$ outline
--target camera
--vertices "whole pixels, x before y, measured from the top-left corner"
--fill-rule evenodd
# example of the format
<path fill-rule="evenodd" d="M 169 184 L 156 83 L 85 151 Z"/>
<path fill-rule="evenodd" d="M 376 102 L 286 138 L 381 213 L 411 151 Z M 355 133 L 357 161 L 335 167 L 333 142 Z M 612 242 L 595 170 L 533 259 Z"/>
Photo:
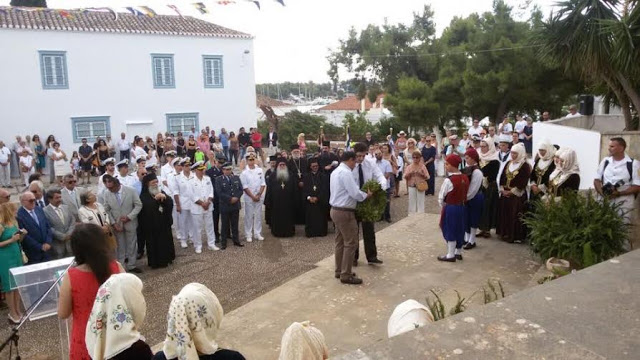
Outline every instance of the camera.
<path fill-rule="evenodd" d="M 615 184 L 609 183 L 605 184 L 602 188 L 603 194 L 607 196 L 611 195 L 615 191 L 617 191 L 625 182 L 622 180 L 617 181 L 619 182 L 613 183 Z"/>

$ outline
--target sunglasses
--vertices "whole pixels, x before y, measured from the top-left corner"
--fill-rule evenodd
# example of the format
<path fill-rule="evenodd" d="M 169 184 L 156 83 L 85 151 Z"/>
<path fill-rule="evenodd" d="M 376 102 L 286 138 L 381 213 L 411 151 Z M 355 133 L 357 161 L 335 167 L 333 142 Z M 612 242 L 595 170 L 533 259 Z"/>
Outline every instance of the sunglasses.
<path fill-rule="evenodd" d="M 34 199 L 28 199 L 30 200 L 26 200 L 26 202 L 30 203 L 34 203 L 37 201 Z"/>
<path fill-rule="evenodd" d="M 66 182 L 69 184 L 73 184 L 77 182 L 76 180 L 70 180 Z"/>

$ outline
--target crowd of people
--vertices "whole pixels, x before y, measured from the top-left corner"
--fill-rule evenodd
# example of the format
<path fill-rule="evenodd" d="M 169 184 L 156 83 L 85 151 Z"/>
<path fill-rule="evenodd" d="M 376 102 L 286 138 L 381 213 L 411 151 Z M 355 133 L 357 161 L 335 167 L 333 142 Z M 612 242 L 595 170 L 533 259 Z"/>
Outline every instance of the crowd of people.
<path fill-rule="evenodd" d="M 70 159 L 51 135 L 43 145 L 38 136 L 18 138 L 10 151 L 0 140 L 1 185 L 9 188 L 12 162 L 17 162 L 26 190 L 19 192 L 19 204 L 10 202 L 10 192 L 0 188 L 0 276 L 11 322 L 17 323 L 22 315 L 19 298 L 8 269 L 75 255 L 78 264 L 63 280 L 59 314 L 64 317 L 76 312 L 75 304 L 80 304 L 85 315 L 74 317 L 74 337 L 81 352 L 104 351 L 114 343 L 101 344 L 100 331 L 87 332 L 84 346 L 84 324 L 76 319 L 92 322 L 88 315 L 100 287 L 130 290 L 140 287 L 133 278 L 118 286 L 108 287 L 110 274 L 143 272 L 136 263 L 146 254 L 149 268 L 168 267 L 176 257 L 174 243 L 202 254 L 204 243 L 210 251 L 226 250 L 229 240 L 240 248 L 253 241 L 263 241 L 263 218 L 275 238 L 295 237 L 296 225 L 304 225 L 305 237 L 324 237 L 332 222 L 336 232 L 335 275 L 344 284 L 362 284 L 351 268 L 359 264 L 358 236 L 361 226 L 367 263 L 374 265 L 384 264 L 376 249 L 374 222 L 356 218 L 355 205 L 373 195 L 361 190 L 366 181 L 377 181 L 387 197 L 386 207 L 379 221 L 391 221 L 391 199 L 408 193 L 408 214 L 424 213 L 426 196 L 436 196 L 435 177 L 445 176 L 436 197 L 442 209 L 440 223 L 448 251 L 437 260 L 449 262 L 462 261 L 462 250 L 475 249 L 479 237 L 491 237 L 491 231 L 506 242 L 522 242 L 528 232 L 521 219 L 536 199 L 558 199 L 567 191 L 577 191 L 580 184 L 580 171 L 575 150 L 542 141 L 530 160 L 527 142 L 533 138 L 528 119 L 519 119 L 513 127 L 507 120 L 498 127 L 481 127 L 477 119 L 461 138 L 450 128 L 439 142 L 437 133 L 413 137 L 402 131 L 379 142 L 368 132 L 362 141 L 333 149 L 330 142 L 319 138 L 319 152 L 310 151 L 303 133 L 284 151 L 272 126 L 264 137 L 255 129 L 216 133 L 208 128 L 186 134 L 158 134 L 156 139 L 135 136 L 130 142 L 124 132 L 118 141 L 98 138 L 92 147 L 85 138 Z M 597 192 L 622 202 L 625 209 L 633 206 L 633 195 L 640 191 L 639 162 L 625 154 L 626 142 L 621 138 L 610 139 L 610 156 L 601 162 L 594 184 Z M 140 342 L 134 321 L 130 335 L 107 355 L 114 356 L 125 350 L 122 346 L 134 346 L 136 351 L 149 352 Z M 214 344 L 216 328 L 192 338 Z M 165 342 L 165 358 L 174 358 L 181 353 Z M 70 287 L 71 283 L 84 284 L 82 299 Z M 96 187 L 78 186 L 78 178 L 88 185 L 97 177 Z M 205 289 L 190 291 L 214 299 Z M 44 186 L 43 175 L 51 175 L 49 188 Z M 132 309 L 140 318 L 144 319 L 144 309 Z M 110 309 L 104 301 L 97 313 Z M 169 320 L 169 334 L 177 329 Z M 114 301 L 127 301 L 127 297 L 113 297 Z M 238 224 L 243 209 L 244 227 Z"/>

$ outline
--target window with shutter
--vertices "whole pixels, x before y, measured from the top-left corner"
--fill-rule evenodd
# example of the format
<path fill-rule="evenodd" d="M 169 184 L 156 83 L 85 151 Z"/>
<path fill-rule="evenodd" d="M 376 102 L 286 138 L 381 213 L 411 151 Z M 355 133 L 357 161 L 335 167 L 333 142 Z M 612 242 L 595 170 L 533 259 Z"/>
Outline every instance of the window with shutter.
<path fill-rule="evenodd" d="M 174 134 L 178 132 L 189 132 L 192 127 L 199 128 L 199 113 L 173 113 L 171 114 L 166 114 L 167 126 L 167 131 Z"/>
<path fill-rule="evenodd" d="M 39 51 L 42 85 L 43 89 L 68 89 L 68 83 L 66 59 L 66 52 L 60 51 Z"/>
<path fill-rule="evenodd" d="M 91 142 L 95 141 L 97 137 L 105 138 L 106 136 L 110 134 L 110 116 L 94 116 L 92 117 L 75 117 L 71 118 L 74 143 L 80 143 L 82 138 L 87 138 L 87 140 Z"/>
<path fill-rule="evenodd" d="M 174 63 L 172 54 L 152 54 L 152 65 L 154 88 L 175 88 Z"/>
<path fill-rule="evenodd" d="M 224 88 L 223 73 L 223 63 L 222 56 L 212 55 L 203 55 L 203 66 L 204 88 Z"/>

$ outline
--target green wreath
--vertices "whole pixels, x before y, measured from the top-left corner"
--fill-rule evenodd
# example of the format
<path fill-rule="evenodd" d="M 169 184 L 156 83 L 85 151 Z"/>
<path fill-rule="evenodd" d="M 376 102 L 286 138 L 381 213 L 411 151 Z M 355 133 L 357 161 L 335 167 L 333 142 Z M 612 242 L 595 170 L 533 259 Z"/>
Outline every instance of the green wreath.
<path fill-rule="evenodd" d="M 364 201 L 357 204 L 356 211 L 356 216 L 360 221 L 371 222 L 375 222 L 379 220 L 384 212 L 385 207 L 387 202 L 386 193 L 376 180 L 370 180 L 363 184 L 361 190 L 365 192 L 371 191 L 373 195 Z"/>

